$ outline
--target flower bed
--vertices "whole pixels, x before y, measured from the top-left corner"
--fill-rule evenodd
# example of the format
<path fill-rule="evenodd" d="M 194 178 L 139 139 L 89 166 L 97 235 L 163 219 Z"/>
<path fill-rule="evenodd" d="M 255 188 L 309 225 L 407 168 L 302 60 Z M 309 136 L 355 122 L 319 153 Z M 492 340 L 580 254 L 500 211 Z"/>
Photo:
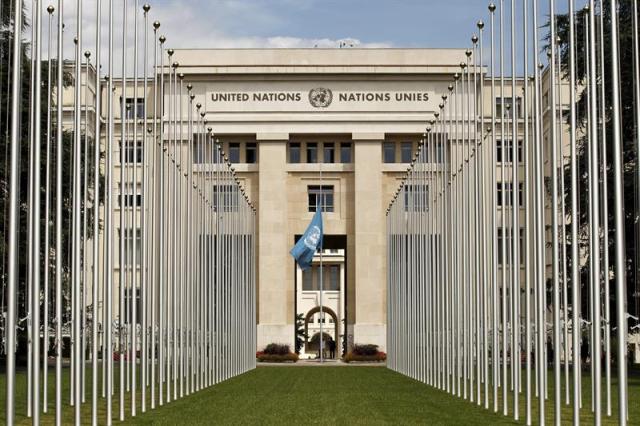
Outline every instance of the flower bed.
<path fill-rule="evenodd" d="M 267 345 L 264 350 L 256 353 L 256 357 L 259 362 L 298 362 L 298 355 L 291 352 L 289 346 L 284 344 L 278 344 L 272 343 Z"/>
<path fill-rule="evenodd" d="M 350 351 L 344 356 L 343 361 L 348 363 L 351 362 L 382 362 L 386 360 L 386 353 L 378 351 L 378 345 L 366 344 L 358 344 L 353 347 L 351 351 Z"/>

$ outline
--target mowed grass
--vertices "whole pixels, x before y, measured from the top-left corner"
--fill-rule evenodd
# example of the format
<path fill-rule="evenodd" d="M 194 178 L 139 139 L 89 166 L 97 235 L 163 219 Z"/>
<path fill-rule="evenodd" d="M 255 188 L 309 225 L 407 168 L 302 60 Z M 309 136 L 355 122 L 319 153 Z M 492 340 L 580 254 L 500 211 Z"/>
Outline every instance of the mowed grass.
<path fill-rule="evenodd" d="M 385 368 L 377 367 L 327 367 L 297 366 L 293 367 L 262 367 L 145 413 L 140 413 L 140 392 L 137 396 L 138 415 L 132 419 L 130 412 L 131 394 L 125 396 L 125 424 L 156 425 L 215 424 L 271 425 L 294 424 L 351 424 L 362 425 L 421 424 L 440 425 L 524 424 L 524 395 L 520 397 L 521 422 L 512 421 L 512 393 L 509 393 L 509 417 L 494 413 L 475 404 L 430 387 Z M 630 424 L 640 424 L 640 380 L 636 370 L 629 379 Z M 30 424 L 31 420 L 26 417 L 26 372 L 20 371 L 17 377 L 16 418 L 18 424 Z M 73 423 L 73 408 L 69 406 L 68 370 L 65 369 L 63 397 L 63 424 Z M 590 381 L 586 375 L 583 381 L 584 396 L 581 423 L 592 423 L 590 408 Z M 119 423 L 118 371 L 113 385 L 116 389 L 113 402 L 114 423 Z M 90 423 L 90 387 L 87 387 L 87 402 L 82 406 L 83 424 Z M 551 382 L 547 405 L 547 424 L 553 420 L 553 390 Z M 0 399 L 2 403 L 0 420 L 4 420 L 5 375 L 0 375 Z M 603 424 L 617 424 L 617 390 L 614 385 L 614 418 L 603 417 Z M 42 417 L 42 424 L 53 424 L 53 392 L 50 392 L 50 413 Z M 104 424 L 106 419 L 105 400 L 99 399 L 99 423 Z M 563 423 L 569 424 L 571 419 L 571 407 L 563 407 Z M 537 407 L 534 399 L 533 421 L 537 424 Z M 53 387 L 53 374 L 49 385 Z"/>

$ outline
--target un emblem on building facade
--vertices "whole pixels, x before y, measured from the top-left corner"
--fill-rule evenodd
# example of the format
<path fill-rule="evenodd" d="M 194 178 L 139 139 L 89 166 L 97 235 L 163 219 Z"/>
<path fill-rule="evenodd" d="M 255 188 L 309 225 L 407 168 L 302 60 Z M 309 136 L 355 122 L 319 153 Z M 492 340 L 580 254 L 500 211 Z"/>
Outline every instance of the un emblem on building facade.
<path fill-rule="evenodd" d="M 331 104 L 333 97 L 332 91 L 330 89 L 322 88 L 315 88 L 310 90 L 309 95 L 309 101 L 312 106 L 318 108 L 326 108 Z"/>

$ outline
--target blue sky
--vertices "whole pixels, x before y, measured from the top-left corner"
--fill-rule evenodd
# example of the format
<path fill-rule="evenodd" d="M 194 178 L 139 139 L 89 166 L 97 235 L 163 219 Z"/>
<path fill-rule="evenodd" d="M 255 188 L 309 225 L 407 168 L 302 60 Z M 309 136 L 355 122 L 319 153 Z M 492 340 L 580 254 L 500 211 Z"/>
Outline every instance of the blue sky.
<path fill-rule="evenodd" d="M 360 46 L 426 47 L 466 47 L 479 19 L 488 20 L 487 1 L 481 0 L 238 0 L 198 0 L 194 1 L 158 0 L 152 4 L 161 21 L 167 21 L 166 31 L 169 43 L 173 40 L 177 47 L 331 47 L 338 46 L 339 40 L 352 39 Z M 546 0 L 539 3 L 546 5 Z"/>
<path fill-rule="evenodd" d="M 138 0 L 140 32 L 142 32 L 141 11 L 143 2 L 149 1 L 152 7 L 149 16 L 150 23 L 157 20 L 161 23 L 159 32 L 167 37 L 166 48 L 279 48 L 312 47 L 337 48 L 343 40 L 357 47 L 426 47 L 430 48 L 471 47 L 470 37 L 477 31 L 476 23 L 480 20 L 489 21 L 488 0 L 189 0 Z M 96 10 L 86 2 L 83 12 L 83 50 L 93 50 L 95 43 Z M 75 32 L 75 2 L 65 5 L 65 56 L 71 58 L 73 54 L 73 36 Z M 504 0 L 506 18 L 512 1 L 518 5 L 516 22 L 518 45 L 522 43 L 522 0 Z M 129 20 L 126 33 L 128 54 L 132 56 L 133 34 L 132 16 L 136 1 L 128 0 Z M 103 43 L 108 39 L 108 9 L 111 2 L 103 1 L 101 31 Z M 122 1 L 114 0 L 114 27 L 122 28 Z M 547 15 L 548 0 L 537 0 L 540 4 L 540 25 Z M 115 59 L 119 62 L 122 34 L 115 35 Z M 558 0 L 560 11 L 564 11 L 566 1 Z M 510 49 L 507 33 L 505 51 Z M 101 61 L 106 62 L 106 48 Z M 499 5 L 502 0 L 493 0 Z M 485 40 L 488 49 L 488 36 Z M 42 1 L 43 9 L 47 3 Z"/>

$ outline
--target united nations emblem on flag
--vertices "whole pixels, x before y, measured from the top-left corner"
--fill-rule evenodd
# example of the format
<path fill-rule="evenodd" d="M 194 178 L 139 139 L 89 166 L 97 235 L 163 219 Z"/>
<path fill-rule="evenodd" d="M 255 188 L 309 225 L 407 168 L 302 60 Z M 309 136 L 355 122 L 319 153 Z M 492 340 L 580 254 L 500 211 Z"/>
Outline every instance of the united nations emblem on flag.
<path fill-rule="evenodd" d="M 318 108 L 325 108 L 329 106 L 332 101 L 333 95 L 331 90 L 326 88 L 315 88 L 310 90 L 309 95 L 309 101 L 312 106 Z"/>

